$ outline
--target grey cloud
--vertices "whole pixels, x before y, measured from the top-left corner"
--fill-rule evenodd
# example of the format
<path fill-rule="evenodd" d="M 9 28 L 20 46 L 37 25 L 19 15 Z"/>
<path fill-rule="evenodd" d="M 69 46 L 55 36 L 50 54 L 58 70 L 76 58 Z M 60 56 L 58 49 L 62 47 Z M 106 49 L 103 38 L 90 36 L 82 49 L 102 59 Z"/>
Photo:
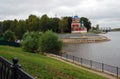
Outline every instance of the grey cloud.
<path fill-rule="evenodd" d="M 88 18 L 94 23 L 92 23 L 93 25 L 99 23 L 103 26 L 105 25 L 112 26 L 116 26 L 120 25 L 119 21 L 118 21 L 120 17 L 120 8 L 119 10 L 120 5 L 120 1 L 118 0 L 0 0 L 0 20 L 9 19 L 13 19 L 17 18 L 20 19 L 24 19 L 28 17 L 30 13 L 31 14 L 37 14 L 35 15 L 40 16 L 44 14 L 48 14 L 51 17 L 53 17 L 56 13 L 58 17 L 65 16 L 72 16 L 76 14 L 80 16 L 80 17 L 83 16 Z M 113 19 L 114 18 L 119 18 L 117 19 Z M 111 22 L 113 23 L 108 23 Z M 108 20 L 105 20 L 106 19 Z M 112 22 L 111 20 L 112 19 Z"/>

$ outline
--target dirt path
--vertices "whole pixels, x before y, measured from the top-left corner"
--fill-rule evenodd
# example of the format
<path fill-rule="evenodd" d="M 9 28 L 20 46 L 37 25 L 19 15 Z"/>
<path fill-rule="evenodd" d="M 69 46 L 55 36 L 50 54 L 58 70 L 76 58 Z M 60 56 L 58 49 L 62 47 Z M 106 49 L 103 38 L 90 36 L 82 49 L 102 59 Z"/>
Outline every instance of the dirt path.
<path fill-rule="evenodd" d="M 103 76 L 109 79 L 120 79 L 120 78 L 118 78 L 110 74 L 103 72 L 91 69 L 87 68 L 83 66 L 81 66 L 78 64 L 74 62 L 74 64 L 72 61 L 59 56 L 51 54 L 47 54 L 47 56 L 61 61 L 76 67 L 83 69 L 96 74 Z"/>

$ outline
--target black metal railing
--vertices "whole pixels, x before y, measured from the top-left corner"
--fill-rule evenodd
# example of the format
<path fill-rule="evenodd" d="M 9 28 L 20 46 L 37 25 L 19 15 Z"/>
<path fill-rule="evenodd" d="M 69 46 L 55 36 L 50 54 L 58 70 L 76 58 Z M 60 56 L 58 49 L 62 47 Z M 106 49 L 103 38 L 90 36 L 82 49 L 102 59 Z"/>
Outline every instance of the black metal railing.
<path fill-rule="evenodd" d="M 18 59 L 16 58 L 13 59 L 13 64 L 9 62 L 9 61 L 4 58 L 0 56 L 0 79 L 34 79 L 34 78 L 25 72 L 19 67 L 21 67 L 18 63 Z"/>
<path fill-rule="evenodd" d="M 64 57 L 66 59 L 75 63 L 77 63 L 81 65 L 85 66 L 89 68 L 97 70 L 108 73 L 114 75 L 118 77 L 120 76 L 120 68 L 113 66 L 102 63 L 97 62 L 95 61 L 89 60 L 84 58 L 78 57 L 64 53 L 63 55 L 62 53 L 62 57 Z"/>

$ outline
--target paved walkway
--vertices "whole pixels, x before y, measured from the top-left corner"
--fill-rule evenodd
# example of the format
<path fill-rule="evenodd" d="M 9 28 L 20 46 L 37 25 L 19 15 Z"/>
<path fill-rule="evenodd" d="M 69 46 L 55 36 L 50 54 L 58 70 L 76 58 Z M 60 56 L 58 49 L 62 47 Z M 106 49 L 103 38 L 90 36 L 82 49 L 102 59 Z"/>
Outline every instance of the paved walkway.
<path fill-rule="evenodd" d="M 81 66 L 77 64 L 72 62 L 73 61 L 67 60 L 65 58 L 55 55 L 51 54 L 47 54 L 47 56 L 61 61 L 76 67 L 83 69 L 96 74 L 103 76 L 109 79 L 120 79 L 120 78 L 118 78 L 110 74 L 103 72 L 91 69 L 89 69 L 83 66 Z"/>

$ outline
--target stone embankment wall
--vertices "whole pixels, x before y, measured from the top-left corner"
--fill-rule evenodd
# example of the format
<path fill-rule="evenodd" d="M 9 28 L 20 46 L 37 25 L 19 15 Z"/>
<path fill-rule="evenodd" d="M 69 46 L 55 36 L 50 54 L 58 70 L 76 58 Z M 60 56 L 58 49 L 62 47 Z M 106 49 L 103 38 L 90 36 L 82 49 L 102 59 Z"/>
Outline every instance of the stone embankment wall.
<path fill-rule="evenodd" d="M 104 36 L 100 36 L 96 37 L 95 35 L 95 37 L 93 36 L 89 37 L 85 37 L 81 38 L 83 37 L 79 38 L 62 38 L 61 40 L 65 43 L 89 43 L 100 42 L 109 41 L 111 39 L 108 39 L 108 38 Z"/>

